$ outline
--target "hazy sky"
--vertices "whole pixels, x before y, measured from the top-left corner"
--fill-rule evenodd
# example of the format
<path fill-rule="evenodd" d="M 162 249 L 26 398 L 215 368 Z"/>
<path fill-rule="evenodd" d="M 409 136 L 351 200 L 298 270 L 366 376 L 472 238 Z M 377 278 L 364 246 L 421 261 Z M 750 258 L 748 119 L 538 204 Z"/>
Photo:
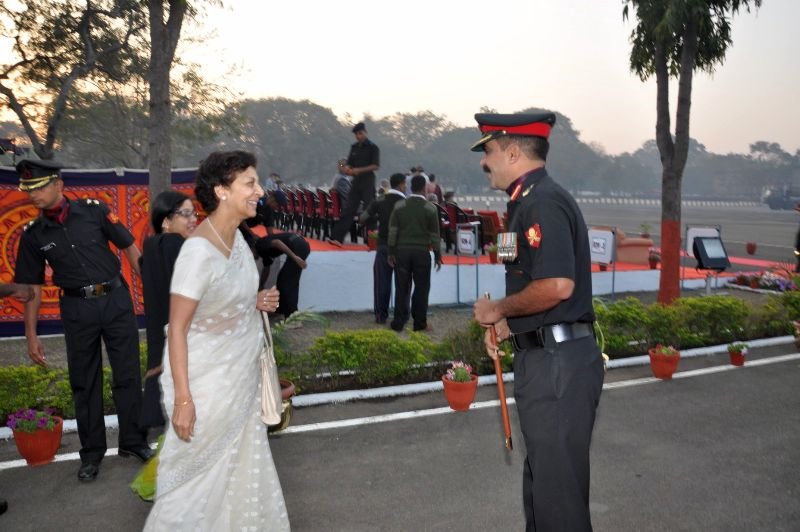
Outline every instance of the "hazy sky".
<path fill-rule="evenodd" d="M 183 53 L 208 68 L 210 80 L 234 66 L 239 73 L 227 79 L 230 87 L 248 97 L 283 97 L 309 100 L 332 109 L 341 119 L 347 112 L 357 121 L 367 112 L 377 117 L 399 112 L 415 112 L 429 109 L 459 125 L 474 125 L 473 115 L 484 105 L 508 113 L 531 107 L 549 108 L 569 116 L 584 141 L 601 144 L 610 154 L 634 150 L 655 134 L 655 80 L 643 83 L 628 69 L 629 37 L 634 23 L 622 20 L 622 0 L 411 0 L 278 2 L 261 0 L 234 0 L 224 9 L 207 12 L 206 28 L 215 28 L 216 35 L 204 44 L 187 47 Z M 732 44 L 725 62 L 714 75 L 695 75 L 690 134 L 715 153 L 749 152 L 749 144 L 760 139 L 776 142 L 792 154 L 800 148 L 800 40 L 796 23 L 800 18 L 799 0 L 765 0 L 758 11 L 739 13 L 733 20 Z M 671 98 L 673 126 L 677 86 L 673 84 Z"/>

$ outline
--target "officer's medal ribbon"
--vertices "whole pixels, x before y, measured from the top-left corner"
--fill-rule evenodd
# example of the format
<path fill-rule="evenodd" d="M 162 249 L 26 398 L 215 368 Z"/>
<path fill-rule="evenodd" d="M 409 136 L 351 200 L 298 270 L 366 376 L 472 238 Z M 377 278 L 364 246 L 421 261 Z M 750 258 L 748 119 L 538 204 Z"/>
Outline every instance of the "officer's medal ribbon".
<path fill-rule="evenodd" d="M 506 232 L 497 234 L 497 256 L 499 261 L 506 262 L 511 262 L 516 260 L 518 253 L 517 234 L 513 232 Z"/>

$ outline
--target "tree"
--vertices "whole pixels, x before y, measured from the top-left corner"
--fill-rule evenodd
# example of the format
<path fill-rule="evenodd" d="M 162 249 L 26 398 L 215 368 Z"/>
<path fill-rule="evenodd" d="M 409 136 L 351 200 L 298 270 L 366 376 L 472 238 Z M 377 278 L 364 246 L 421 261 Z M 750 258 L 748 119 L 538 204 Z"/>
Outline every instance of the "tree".
<path fill-rule="evenodd" d="M 730 18 L 742 8 L 750 9 L 750 3 L 759 8 L 763 0 L 624 0 L 623 18 L 627 20 L 631 6 L 635 11 L 637 23 L 631 34 L 630 68 L 644 81 L 655 74 L 657 89 L 656 102 L 657 106 L 656 139 L 662 163 L 662 220 L 661 229 L 662 269 L 659 288 L 658 301 L 667 304 L 679 297 L 681 204 L 682 179 L 689 149 L 689 132 L 692 84 L 694 70 L 713 72 L 715 65 L 723 62 L 728 46 L 732 44 Z M 673 77 L 678 78 L 678 89 L 674 139 L 671 132 L 669 103 L 669 80 Z"/>
<path fill-rule="evenodd" d="M 136 0 L 116 0 L 43 2 L 36 0 L 20 0 L 19 9 L 0 4 L 0 35 L 12 40 L 13 63 L 0 65 L 0 92 L 6 105 L 16 114 L 37 155 L 43 159 L 51 159 L 57 142 L 59 125 L 69 104 L 70 95 L 77 84 L 92 76 L 105 77 L 119 81 L 123 80 L 130 60 L 129 49 L 131 41 L 146 25 Z"/>
<path fill-rule="evenodd" d="M 147 79 L 147 67 L 144 63 L 139 72 L 133 74 L 124 86 L 113 83 L 96 83 L 90 91 L 75 90 L 70 104 L 61 125 L 61 142 L 59 158 L 65 162 L 89 168 L 112 167 L 147 168 L 149 159 L 148 114 L 149 93 Z M 194 166 L 204 153 L 202 148 L 221 134 L 238 134 L 240 125 L 238 107 L 224 87 L 208 83 L 196 72 L 196 66 L 181 64 L 177 67 L 178 74 L 172 76 L 171 93 L 173 115 L 170 130 L 170 140 L 172 144 L 172 166 Z"/>
<path fill-rule="evenodd" d="M 149 14 L 151 46 L 149 73 L 150 116 L 149 121 L 149 190 L 150 198 L 154 198 L 161 192 L 171 187 L 172 146 L 170 136 L 172 117 L 172 107 L 170 95 L 170 74 L 184 19 L 189 7 L 187 0 L 168 0 L 168 13 L 165 13 L 165 0 L 147 0 Z"/>

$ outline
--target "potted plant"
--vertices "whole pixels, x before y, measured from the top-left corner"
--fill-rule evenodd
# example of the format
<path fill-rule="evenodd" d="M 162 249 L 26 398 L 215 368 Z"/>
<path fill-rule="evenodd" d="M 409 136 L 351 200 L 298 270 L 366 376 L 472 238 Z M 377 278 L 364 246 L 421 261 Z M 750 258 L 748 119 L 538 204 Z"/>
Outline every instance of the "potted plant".
<path fill-rule="evenodd" d="M 659 251 L 655 248 L 649 248 L 648 261 L 650 269 L 657 269 L 658 265 L 661 261 L 661 256 Z"/>
<path fill-rule="evenodd" d="M 378 242 L 378 230 L 370 230 L 367 234 L 367 244 L 369 250 L 376 250 Z"/>
<path fill-rule="evenodd" d="M 63 426 L 63 421 L 61 417 L 54 415 L 54 409 L 38 410 L 29 408 L 20 410 L 8 416 L 7 426 L 12 429 L 16 446 L 20 454 L 30 466 L 45 465 L 53 460 L 61 442 Z"/>
<path fill-rule="evenodd" d="M 491 264 L 498 264 L 497 255 L 497 246 L 494 242 L 490 244 L 486 244 L 484 247 L 485 252 L 488 254 Z"/>
<path fill-rule="evenodd" d="M 750 255 L 754 255 L 756 251 L 757 247 L 756 243 L 751 241 L 747 241 L 749 242 L 746 242 L 746 252 Z"/>
<path fill-rule="evenodd" d="M 671 379 L 673 374 L 676 370 L 680 359 L 680 352 L 671 345 L 665 346 L 661 344 L 657 344 L 654 348 L 648 349 L 653 375 L 657 378 L 667 380 Z"/>
<path fill-rule="evenodd" d="M 472 374 L 472 367 L 462 361 L 454 361 L 442 378 L 445 396 L 451 408 L 458 411 L 467 411 L 470 405 L 473 401 L 477 390 L 478 379 L 477 375 Z"/>
<path fill-rule="evenodd" d="M 651 226 L 650 224 L 645 222 L 640 225 L 640 236 L 643 238 L 650 238 L 651 236 Z"/>
<path fill-rule="evenodd" d="M 743 286 L 746 286 L 748 283 L 748 276 L 743 274 L 738 274 L 735 278 L 735 284 Z"/>
<path fill-rule="evenodd" d="M 745 361 L 745 357 L 748 352 L 748 344 L 740 342 L 735 342 L 728 345 L 727 348 L 729 355 L 731 364 L 737 366 L 743 366 Z"/>

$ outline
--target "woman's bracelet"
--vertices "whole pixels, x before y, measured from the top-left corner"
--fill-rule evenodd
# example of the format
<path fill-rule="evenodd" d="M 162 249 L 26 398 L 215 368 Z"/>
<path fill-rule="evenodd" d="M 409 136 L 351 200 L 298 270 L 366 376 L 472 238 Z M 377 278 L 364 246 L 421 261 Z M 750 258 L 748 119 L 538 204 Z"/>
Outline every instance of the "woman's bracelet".
<path fill-rule="evenodd" d="M 186 401 L 179 403 L 175 403 L 175 406 L 184 406 L 189 404 L 193 402 L 191 397 L 189 397 Z"/>

